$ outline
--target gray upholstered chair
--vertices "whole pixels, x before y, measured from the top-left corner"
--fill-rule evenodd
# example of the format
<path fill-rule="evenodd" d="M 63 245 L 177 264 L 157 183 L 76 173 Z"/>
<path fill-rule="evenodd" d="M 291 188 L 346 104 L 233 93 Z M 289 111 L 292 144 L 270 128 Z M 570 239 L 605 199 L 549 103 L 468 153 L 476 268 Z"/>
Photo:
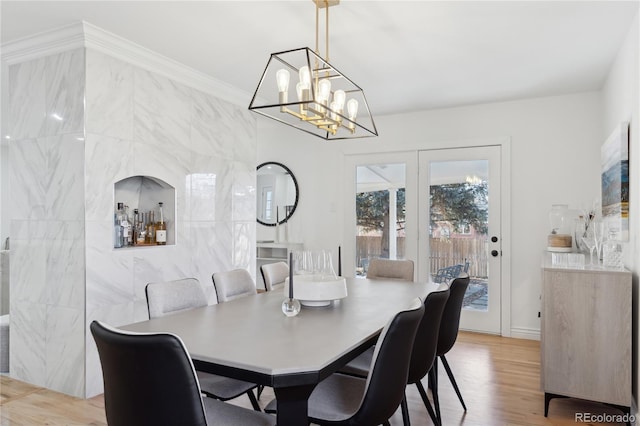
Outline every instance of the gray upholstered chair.
<path fill-rule="evenodd" d="M 234 300 L 234 299 L 251 295 L 255 295 L 257 292 L 255 284 L 251 276 L 247 270 L 243 269 L 233 269 L 235 270 L 214 273 L 212 276 L 213 283 L 219 303 Z"/>
<path fill-rule="evenodd" d="M 207 298 L 204 290 L 196 278 L 187 278 L 165 282 L 160 282 L 150 283 L 145 287 L 145 291 L 150 319 L 164 316 L 170 313 L 175 313 L 200 307 L 207 306 Z"/>
<path fill-rule="evenodd" d="M 271 291 L 277 288 L 283 288 L 285 280 L 289 275 L 289 268 L 287 262 L 277 262 L 261 265 L 260 270 L 265 284 L 265 288 L 267 291 Z"/>
<path fill-rule="evenodd" d="M 321 425 L 373 425 L 388 424 L 388 420 L 394 413 L 403 400 L 409 369 L 411 353 L 418 327 L 425 311 L 424 304 L 417 298 L 409 308 L 396 314 L 387 324 L 381 333 L 372 356 L 370 372 L 366 379 L 342 374 L 333 374 L 319 383 L 311 394 L 308 403 L 309 422 Z M 264 411 L 270 412 L 277 409 L 277 401 L 272 401 Z"/>
<path fill-rule="evenodd" d="M 209 398 L 202 398 L 199 383 L 195 373 L 193 364 L 182 341 L 178 336 L 167 333 L 135 333 L 119 330 L 97 321 L 92 321 L 90 329 L 96 343 L 103 373 L 105 414 L 108 424 L 124 426 L 189 425 L 205 426 L 210 425 L 239 425 L 266 426 L 275 424 L 275 418 L 267 414 L 253 411 Z"/>
<path fill-rule="evenodd" d="M 247 270 L 243 269 L 235 269 L 230 271 L 217 272 L 212 275 L 212 279 L 218 302 L 219 303 L 230 301 L 239 298 L 257 294 L 256 286 L 251 276 Z M 257 391 L 257 397 L 260 398 L 264 386 L 260 385 Z"/>
<path fill-rule="evenodd" d="M 421 381 L 429 372 L 435 361 L 438 344 L 438 338 L 443 314 L 450 292 L 447 286 L 443 285 L 441 289 L 428 294 L 424 302 L 425 312 L 417 332 L 413 346 L 408 376 L 407 385 L 416 384 L 424 404 L 434 424 L 439 425 L 440 420 L 430 403 Z M 367 350 L 344 367 L 340 372 L 358 377 L 367 377 L 372 364 L 373 350 Z M 410 424 L 406 395 L 401 404 L 403 418 L 405 424 Z"/>
<path fill-rule="evenodd" d="M 394 279 L 410 281 L 414 281 L 414 262 L 410 260 L 372 259 L 369 264 L 366 277 L 370 279 Z"/>
<path fill-rule="evenodd" d="M 207 297 L 198 280 L 194 278 L 188 278 L 171 281 L 150 283 L 145 288 L 149 315 L 151 319 L 191 309 L 207 306 Z M 233 399 L 246 393 L 254 409 L 260 412 L 260 408 L 253 390 L 257 385 L 252 383 L 199 371 L 196 372 L 203 392 L 209 397 L 223 401 Z"/>

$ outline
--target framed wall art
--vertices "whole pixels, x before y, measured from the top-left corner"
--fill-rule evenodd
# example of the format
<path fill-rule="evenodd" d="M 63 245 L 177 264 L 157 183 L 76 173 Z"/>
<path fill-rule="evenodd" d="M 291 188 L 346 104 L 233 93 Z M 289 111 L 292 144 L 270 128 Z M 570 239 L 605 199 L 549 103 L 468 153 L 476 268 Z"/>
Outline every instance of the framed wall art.
<path fill-rule="evenodd" d="M 629 241 L 629 122 L 621 122 L 601 147 L 601 173 L 602 195 L 602 215 L 609 232 L 613 232 L 618 241 Z"/>

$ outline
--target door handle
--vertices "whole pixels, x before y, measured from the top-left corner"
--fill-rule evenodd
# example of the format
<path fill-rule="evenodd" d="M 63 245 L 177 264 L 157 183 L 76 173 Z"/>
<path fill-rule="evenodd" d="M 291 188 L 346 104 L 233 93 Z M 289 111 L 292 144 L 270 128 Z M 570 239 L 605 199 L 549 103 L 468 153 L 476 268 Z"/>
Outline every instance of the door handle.
<path fill-rule="evenodd" d="M 493 250 L 492 249 L 491 254 L 493 257 L 497 257 L 499 254 L 498 250 Z"/>

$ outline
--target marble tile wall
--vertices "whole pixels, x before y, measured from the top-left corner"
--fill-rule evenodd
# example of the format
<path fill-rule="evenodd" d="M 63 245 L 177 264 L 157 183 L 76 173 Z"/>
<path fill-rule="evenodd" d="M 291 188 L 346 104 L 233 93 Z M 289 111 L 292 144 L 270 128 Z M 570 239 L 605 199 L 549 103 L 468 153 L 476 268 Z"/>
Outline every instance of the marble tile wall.
<path fill-rule="evenodd" d="M 245 107 L 235 105 L 92 49 L 80 49 L 10 66 L 11 198 L 15 200 L 11 220 L 11 376 L 82 398 L 102 393 L 101 368 L 88 326 L 95 318 L 116 326 L 148 318 L 143 286 L 150 282 L 196 276 L 207 289 L 211 303 L 216 303 L 210 275 L 216 271 L 245 267 L 255 275 L 255 205 L 256 121 Z M 112 246 L 114 197 L 113 184 L 134 174 L 158 177 L 176 188 L 176 245 L 114 250 Z"/>
<path fill-rule="evenodd" d="M 86 214 L 86 294 L 87 308 L 86 397 L 102 393 L 102 380 L 97 353 L 87 326 L 94 318 L 116 325 L 147 319 L 147 310 L 144 289 L 147 282 L 195 277 L 207 288 L 211 303 L 216 303 L 211 278 L 213 272 L 235 268 L 247 268 L 255 275 L 255 207 L 256 123 L 248 110 L 99 52 L 87 49 L 85 210 Z M 112 248 L 113 207 L 114 203 L 113 183 L 133 175 L 154 176 L 176 188 L 176 244 L 162 247 L 146 247 L 116 250 Z"/>
<path fill-rule="evenodd" d="M 85 301 L 84 168 L 84 119 L 85 53 L 83 48 L 10 66 L 9 120 L 10 190 L 11 282 L 10 373 L 13 377 L 58 391 L 79 396 L 84 393 L 84 305 Z"/>

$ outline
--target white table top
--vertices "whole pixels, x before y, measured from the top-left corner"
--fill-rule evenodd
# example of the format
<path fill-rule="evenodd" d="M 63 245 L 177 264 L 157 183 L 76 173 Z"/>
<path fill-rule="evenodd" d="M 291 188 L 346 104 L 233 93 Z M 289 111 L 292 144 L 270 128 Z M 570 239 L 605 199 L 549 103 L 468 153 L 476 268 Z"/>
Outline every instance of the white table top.
<path fill-rule="evenodd" d="M 317 373 L 374 339 L 392 316 L 399 311 L 408 307 L 416 297 L 422 297 L 437 289 L 439 285 L 388 280 L 347 279 L 348 296 L 325 307 L 303 307 L 298 316 L 289 318 L 282 313 L 281 304 L 285 295 L 279 291 L 268 292 L 121 327 L 125 330 L 140 332 L 171 332 L 181 337 L 193 359 L 216 366 L 237 369 L 273 379 L 278 376 Z"/>

